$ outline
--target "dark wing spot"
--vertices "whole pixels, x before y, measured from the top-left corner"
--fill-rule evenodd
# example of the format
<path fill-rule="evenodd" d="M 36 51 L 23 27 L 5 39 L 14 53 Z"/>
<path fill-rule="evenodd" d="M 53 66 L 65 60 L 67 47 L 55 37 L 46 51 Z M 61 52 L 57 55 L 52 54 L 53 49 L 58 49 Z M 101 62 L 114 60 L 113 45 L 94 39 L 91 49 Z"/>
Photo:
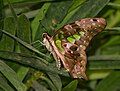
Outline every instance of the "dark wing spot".
<path fill-rule="evenodd" d="M 70 50 L 75 51 L 76 51 L 78 47 L 73 45 L 73 46 L 70 47 Z"/>
<path fill-rule="evenodd" d="M 71 51 L 69 50 L 66 51 L 69 53 L 71 53 Z"/>
<path fill-rule="evenodd" d="M 66 43 L 62 45 L 65 47 L 68 45 Z"/>
<path fill-rule="evenodd" d="M 93 19 L 93 21 L 97 21 L 97 19 Z"/>

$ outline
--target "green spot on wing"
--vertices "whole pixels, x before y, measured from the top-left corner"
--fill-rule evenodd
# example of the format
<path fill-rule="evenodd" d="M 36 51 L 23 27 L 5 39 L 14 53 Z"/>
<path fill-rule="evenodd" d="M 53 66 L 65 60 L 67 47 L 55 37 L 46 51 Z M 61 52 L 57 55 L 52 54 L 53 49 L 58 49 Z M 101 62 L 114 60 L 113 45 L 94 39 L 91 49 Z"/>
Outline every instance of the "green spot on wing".
<path fill-rule="evenodd" d="M 66 39 L 71 43 L 74 43 L 75 41 L 75 39 L 71 36 Z"/>
<path fill-rule="evenodd" d="M 63 51 L 63 49 L 61 45 L 61 40 L 56 40 L 55 42 L 57 47 L 62 51 Z"/>
<path fill-rule="evenodd" d="M 85 33 L 81 31 L 81 32 L 78 33 L 82 36 L 84 36 Z"/>
<path fill-rule="evenodd" d="M 81 36 L 76 34 L 74 34 L 73 37 L 77 40 L 79 40 Z"/>

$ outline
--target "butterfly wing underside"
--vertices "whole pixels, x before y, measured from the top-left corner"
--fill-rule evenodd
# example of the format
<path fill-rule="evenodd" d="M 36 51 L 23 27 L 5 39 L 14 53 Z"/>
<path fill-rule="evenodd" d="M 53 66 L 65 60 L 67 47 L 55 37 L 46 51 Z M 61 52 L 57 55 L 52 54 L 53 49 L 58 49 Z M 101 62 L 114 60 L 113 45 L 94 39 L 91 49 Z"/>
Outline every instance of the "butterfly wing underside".
<path fill-rule="evenodd" d="M 58 30 L 56 32 L 54 36 L 50 36 L 46 33 L 42 34 L 45 35 L 42 37 L 44 37 L 43 41 L 46 46 L 46 47 L 52 54 L 56 61 L 58 69 L 59 67 L 60 69 L 62 63 L 65 69 L 70 73 L 73 78 L 80 78 L 87 79 L 87 77 L 85 73 L 86 69 L 87 59 L 86 53 L 85 51 L 90 42 L 93 37 L 104 29 L 106 25 L 106 23 L 105 19 L 101 18 L 86 18 L 73 22 L 75 23 L 68 24 L 64 26 Z"/>

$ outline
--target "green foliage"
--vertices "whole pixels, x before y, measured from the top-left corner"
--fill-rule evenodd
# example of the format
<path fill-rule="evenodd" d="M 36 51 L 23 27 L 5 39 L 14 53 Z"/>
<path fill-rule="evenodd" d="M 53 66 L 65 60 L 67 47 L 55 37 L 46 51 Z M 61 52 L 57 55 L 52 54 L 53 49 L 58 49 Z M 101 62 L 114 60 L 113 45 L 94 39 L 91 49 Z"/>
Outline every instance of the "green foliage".
<path fill-rule="evenodd" d="M 119 85 L 120 79 L 119 80 L 120 76 L 120 71 L 113 71 L 115 72 L 111 72 L 111 74 L 105 78 L 103 78 L 105 79 L 101 81 L 97 86 L 95 91 L 119 91 L 120 89 Z M 104 85 L 105 83 L 106 85 Z M 107 83 L 108 84 L 106 84 L 106 83 Z"/>
<path fill-rule="evenodd" d="M 120 0 L 62 0 L 9 0 L 0 0 L 0 91 L 41 91 L 82 91 L 119 91 L 120 89 L 120 40 L 120 25 L 119 27 L 120 21 Z M 88 81 L 84 81 L 76 79 L 77 80 L 71 79 L 71 78 L 65 69 L 57 70 L 54 60 L 50 54 L 46 49 L 42 43 L 42 34 L 47 31 L 51 35 L 53 35 L 55 30 L 60 28 L 66 24 L 82 18 L 86 18 L 87 17 L 101 17 L 105 18 L 107 22 L 107 26 L 105 30 L 93 39 L 87 50 L 88 58 L 87 72 L 86 72 L 89 79 Z"/>
<path fill-rule="evenodd" d="M 2 61 L 0 61 L 0 70 L 3 75 L 12 83 L 10 84 L 14 84 L 13 85 L 17 90 L 18 91 L 26 91 L 26 87 L 20 80 L 19 82 L 19 78 L 18 78 L 16 73 L 7 65 Z"/>
<path fill-rule="evenodd" d="M 75 91 L 77 86 L 78 82 L 77 80 L 74 80 L 67 85 L 67 86 L 62 89 L 62 91 Z"/>

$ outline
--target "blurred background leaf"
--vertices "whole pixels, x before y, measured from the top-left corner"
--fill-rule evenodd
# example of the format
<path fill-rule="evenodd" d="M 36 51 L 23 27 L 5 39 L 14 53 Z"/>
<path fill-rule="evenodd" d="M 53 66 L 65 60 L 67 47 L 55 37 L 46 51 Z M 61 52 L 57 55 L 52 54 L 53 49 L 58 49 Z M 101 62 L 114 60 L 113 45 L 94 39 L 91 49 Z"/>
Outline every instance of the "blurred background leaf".
<path fill-rule="evenodd" d="M 98 85 L 95 90 L 96 91 L 119 91 L 120 89 L 119 85 L 120 79 L 119 80 L 120 76 L 120 71 L 113 71 L 115 72 L 111 72 L 111 74 L 102 80 Z M 106 83 L 107 83 L 107 84 L 106 85 Z"/>

